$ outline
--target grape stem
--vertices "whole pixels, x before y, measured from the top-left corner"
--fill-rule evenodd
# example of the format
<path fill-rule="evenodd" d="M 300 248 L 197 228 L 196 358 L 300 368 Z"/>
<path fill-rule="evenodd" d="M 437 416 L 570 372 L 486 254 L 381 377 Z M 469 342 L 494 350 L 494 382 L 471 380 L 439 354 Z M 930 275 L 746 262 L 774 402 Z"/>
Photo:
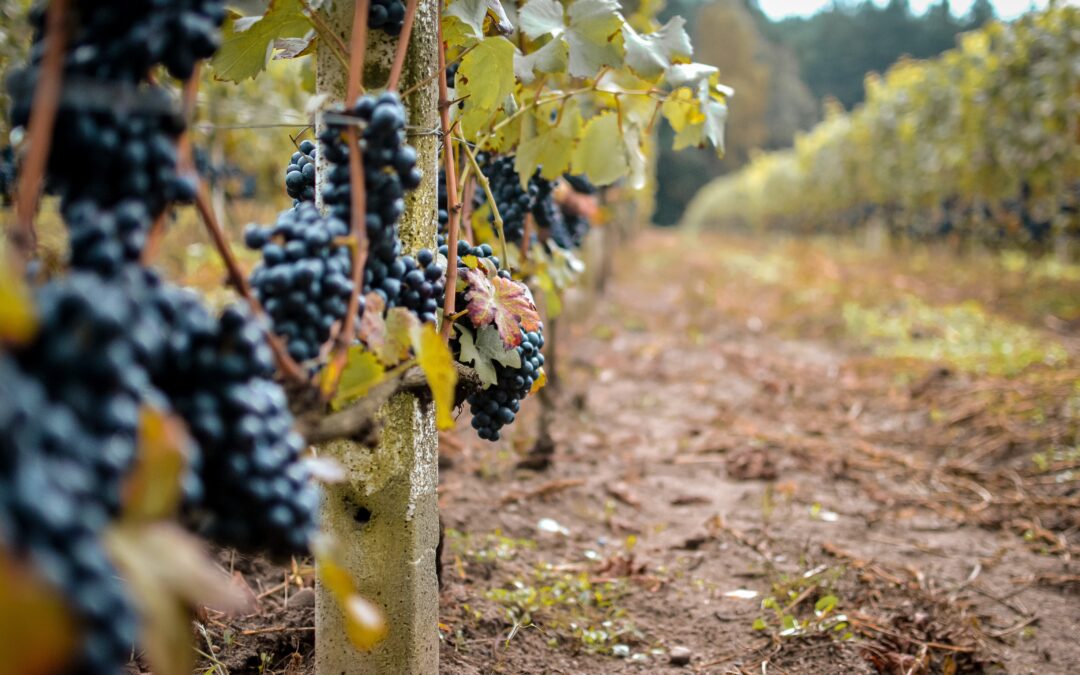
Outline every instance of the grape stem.
<path fill-rule="evenodd" d="M 441 334 L 445 342 L 449 341 L 453 321 L 448 318 L 455 314 L 456 289 L 458 273 L 457 268 L 457 252 L 461 211 L 458 201 L 456 166 L 453 149 L 453 139 L 449 113 L 449 101 L 446 68 L 446 44 L 443 37 L 441 20 L 438 24 L 438 42 L 439 106 L 444 158 L 448 216 L 447 253 L 447 277 Z"/>
<path fill-rule="evenodd" d="M 67 38 L 65 25 L 69 0 L 52 0 L 48 5 L 44 38 L 44 53 L 32 99 L 27 138 L 29 150 L 17 184 L 16 222 L 9 235 L 14 248 L 13 268 L 20 271 L 36 251 L 37 239 L 34 223 L 49 155 L 56 118 L 62 93 L 63 67 Z"/>
<path fill-rule="evenodd" d="M 198 180 L 195 201 L 195 205 L 214 242 L 216 247 L 226 266 L 230 282 L 256 315 L 262 317 L 264 312 L 259 302 L 252 292 L 250 286 L 233 253 L 226 237 L 217 220 L 210 202 L 208 193 L 202 181 Z M 307 380 L 298 364 L 293 360 L 276 335 L 267 330 L 266 336 L 280 371 L 289 379 L 297 383 L 306 384 Z"/>
<path fill-rule="evenodd" d="M 387 89 L 391 91 L 397 90 L 410 40 L 418 2 L 417 0 L 408 0 L 402 28 L 396 49 L 387 85 Z"/>
<path fill-rule="evenodd" d="M 492 212 L 495 227 L 501 247 L 503 264 L 509 269 L 509 261 L 507 245 L 504 230 L 504 222 L 499 212 L 497 204 L 490 187 L 490 182 L 481 170 L 477 162 L 474 151 L 464 141 L 461 146 L 469 161 L 477 181 L 484 192 Z"/>
<path fill-rule="evenodd" d="M 350 197 L 350 230 L 352 254 L 352 269 L 351 280 L 353 286 L 343 324 L 338 336 L 322 386 L 323 400 L 329 400 L 337 390 L 348 356 L 348 348 L 355 339 L 360 298 L 363 291 L 363 274 L 367 259 L 369 245 L 366 229 L 366 200 L 363 162 L 357 126 L 349 126 L 344 130 L 349 149 Z M 362 89 L 363 68 L 367 41 L 367 20 L 369 0 L 356 0 L 350 44 L 350 60 L 347 84 L 347 105 L 354 105 Z"/>

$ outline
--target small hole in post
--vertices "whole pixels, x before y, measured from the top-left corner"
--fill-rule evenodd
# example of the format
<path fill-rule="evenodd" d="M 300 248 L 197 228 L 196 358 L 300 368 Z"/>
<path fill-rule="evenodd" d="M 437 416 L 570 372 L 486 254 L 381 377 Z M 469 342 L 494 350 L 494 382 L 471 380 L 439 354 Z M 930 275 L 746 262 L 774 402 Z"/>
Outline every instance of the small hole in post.
<path fill-rule="evenodd" d="M 357 522 L 362 525 L 368 523 L 371 519 L 372 515 L 369 509 L 361 506 L 357 508 L 354 517 Z"/>

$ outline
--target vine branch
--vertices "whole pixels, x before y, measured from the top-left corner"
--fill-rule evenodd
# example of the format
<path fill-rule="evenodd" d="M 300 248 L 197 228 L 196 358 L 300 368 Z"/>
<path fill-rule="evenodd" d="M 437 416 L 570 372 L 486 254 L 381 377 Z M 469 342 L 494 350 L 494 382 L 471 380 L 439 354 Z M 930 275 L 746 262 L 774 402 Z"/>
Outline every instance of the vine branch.
<path fill-rule="evenodd" d="M 348 350 L 356 335 L 360 298 L 363 292 L 363 274 L 367 259 L 369 245 L 366 229 L 366 196 L 363 163 L 357 126 L 350 125 L 344 130 L 349 150 L 350 195 L 350 230 L 352 253 L 352 270 L 351 279 L 353 286 L 343 324 L 338 336 L 322 388 L 323 399 L 328 400 L 336 391 L 347 360 Z M 347 84 L 347 105 L 353 106 L 362 88 L 363 67 L 367 40 L 367 19 L 369 0 L 355 0 L 352 33 L 350 43 L 350 60 Z"/>
<path fill-rule="evenodd" d="M 216 247 L 226 266 L 230 282 L 256 315 L 262 317 L 264 313 L 259 301 L 255 297 L 232 251 L 228 241 L 216 218 L 205 185 L 199 179 L 195 199 L 195 205 Z M 307 380 L 298 364 L 291 357 L 278 337 L 268 330 L 266 336 L 278 367 L 289 381 L 306 384 Z"/>
<path fill-rule="evenodd" d="M 44 38 L 45 47 L 36 85 L 33 94 L 27 135 L 29 150 L 18 181 L 16 204 L 16 222 L 9 235 L 17 255 L 12 257 L 14 264 L 21 270 L 25 262 L 33 256 L 37 242 L 34 221 L 49 156 L 55 122 L 62 93 L 63 66 L 67 37 L 65 24 L 69 0 L 54 0 L 48 5 Z"/>
<path fill-rule="evenodd" d="M 430 397 L 430 388 L 424 372 L 414 365 L 398 377 L 382 382 L 374 387 L 363 397 L 339 412 L 325 415 L 319 410 L 303 415 L 300 419 L 301 433 L 309 443 L 316 444 L 339 439 L 352 439 L 371 442 L 376 441 L 379 425 L 378 412 L 383 405 L 399 393 L 409 393 L 422 397 Z M 456 362 L 458 382 L 455 394 L 455 407 L 483 386 L 475 370 Z"/>
<path fill-rule="evenodd" d="M 445 342 L 449 340 L 452 322 L 450 318 L 455 313 L 456 290 L 458 273 L 457 268 L 457 249 L 461 210 L 458 201 L 456 170 L 453 148 L 453 140 L 449 112 L 449 101 L 446 70 L 446 44 L 443 38 L 441 20 L 438 27 L 439 108 L 443 145 L 448 217 L 447 252 L 447 277 L 441 333 Z"/>
<path fill-rule="evenodd" d="M 326 23 L 324 19 L 319 12 L 310 6 L 307 0 L 300 0 L 301 4 L 305 11 L 320 39 L 331 48 L 331 50 L 343 67 L 347 69 L 349 65 L 349 50 L 341 39 Z"/>
<path fill-rule="evenodd" d="M 397 90 L 406 55 L 411 38 L 411 34 L 417 9 L 418 0 L 408 0 L 402 28 L 396 49 L 388 81 L 387 88 L 391 91 Z"/>

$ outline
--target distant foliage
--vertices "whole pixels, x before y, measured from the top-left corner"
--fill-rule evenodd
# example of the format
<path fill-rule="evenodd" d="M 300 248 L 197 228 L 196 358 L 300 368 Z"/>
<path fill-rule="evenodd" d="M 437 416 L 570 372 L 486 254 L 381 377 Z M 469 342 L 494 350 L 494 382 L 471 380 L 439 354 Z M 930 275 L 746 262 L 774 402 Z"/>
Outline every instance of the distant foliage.
<path fill-rule="evenodd" d="M 1076 235 L 1080 194 L 1080 151 L 1076 111 L 1080 105 L 1080 76 L 1075 65 L 1080 54 L 1080 9 L 1062 7 L 1028 15 L 1010 24 L 996 23 L 964 36 L 960 46 L 929 62 L 902 61 L 881 78 L 868 79 L 868 101 L 849 115 L 835 109 L 814 131 L 798 140 L 793 150 L 763 155 L 745 169 L 706 188 L 688 211 L 687 220 L 754 227 L 776 227 L 806 232 L 849 231 L 873 220 L 890 226 L 894 234 L 910 237 L 966 236 L 987 241 L 1045 243 L 1056 233 Z"/>

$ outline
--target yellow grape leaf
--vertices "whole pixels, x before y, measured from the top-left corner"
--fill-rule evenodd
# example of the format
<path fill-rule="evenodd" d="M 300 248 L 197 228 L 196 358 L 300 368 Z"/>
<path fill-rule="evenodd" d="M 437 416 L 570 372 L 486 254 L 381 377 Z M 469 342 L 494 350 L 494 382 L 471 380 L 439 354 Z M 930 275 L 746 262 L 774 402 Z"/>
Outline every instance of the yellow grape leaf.
<path fill-rule="evenodd" d="M 131 592 L 139 611 L 141 626 L 140 644 L 155 675 L 190 675 L 193 664 L 191 621 L 195 610 L 208 605 L 219 611 L 237 611 L 245 609 L 244 596 L 209 556 L 201 541 L 172 523 L 161 523 L 122 524 L 109 529 L 104 536 L 105 545 Z"/>
<path fill-rule="evenodd" d="M 332 409 L 339 410 L 350 402 L 367 395 L 371 388 L 383 381 L 385 377 L 385 370 L 376 355 L 360 345 L 352 345 L 348 351 L 346 364 L 342 372 L 337 393 L 331 402 Z"/>
<path fill-rule="evenodd" d="M 418 364 L 424 372 L 433 397 L 436 411 L 436 422 L 439 429 L 448 430 L 454 427 L 453 409 L 458 375 L 453 355 L 432 324 L 417 325 L 412 331 L 412 343 Z"/>
<path fill-rule="evenodd" d="M 73 654 L 78 629 L 69 609 L 60 593 L 37 577 L 27 568 L 12 558 L 4 548 L 0 545 L 0 656 L 0 675 L 44 675 L 61 672 Z"/>
<path fill-rule="evenodd" d="M 503 104 L 504 99 L 513 92 L 515 83 L 513 65 L 513 58 L 516 50 L 513 44 L 501 36 L 497 36 L 484 39 L 462 59 L 455 80 L 455 92 L 460 97 L 466 97 L 466 107 L 489 113 L 494 111 Z"/>
<path fill-rule="evenodd" d="M 37 321 L 30 292 L 26 285 L 11 266 L 5 264 L 0 270 L 0 343 L 22 344 L 31 339 L 37 331 Z M 5 254 L 0 250 L 0 256 Z"/>
<path fill-rule="evenodd" d="M 541 390 L 547 383 L 548 379 L 545 371 L 542 367 L 539 371 L 539 375 L 535 381 L 534 381 L 529 393 L 530 395 L 535 394 Z"/>
<path fill-rule="evenodd" d="M 380 360 L 389 367 L 400 363 L 408 358 L 412 341 L 413 331 L 420 326 L 420 322 L 414 313 L 403 307 L 396 307 L 389 310 L 386 317 L 386 331 L 387 338 L 384 347 L 379 353 Z"/>
<path fill-rule="evenodd" d="M 692 46 L 689 37 L 684 28 L 686 20 L 679 16 L 675 16 L 656 32 L 641 35 L 628 24 L 624 24 L 622 29 L 626 53 L 625 57 L 626 65 L 640 77 L 653 81 L 661 77 L 673 63 L 687 62 L 692 53 Z"/>
<path fill-rule="evenodd" d="M 537 168 L 541 168 L 541 175 L 549 180 L 556 179 L 569 169 L 575 141 L 582 130 L 582 121 L 577 102 L 571 101 L 567 102 L 561 113 L 557 113 L 558 108 L 553 105 L 542 109 L 538 112 L 541 117 L 556 113 L 559 124 L 551 126 L 531 138 L 521 141 L 515 157 L 515 167 L 525 187 L 534 174 Z"/>
<path fill-rule="evenodd" d="M 451 46 L 466 47 L 483 38 L 488 27 L 504 35 L 512 34 L 513 26 L 499 0 L 454 0 L 445 9 L 442 16 L 444 37 Z"/>
<path fill-rule="evenodd" d="M 184 473 L 190 456 L 192 441 L 182 420 L 155 408 L 144 406 L 140 412 L 138 453 L 132 471 L 125 479 L 123 491 L 123 518 L 130 521 L 165 519 L 175 514 L 182 497 Z"/>
<path fill-rule="evenodd" d="M 630 167 L 625 150 L 625 140 L 620 129 L 617 115 L 607 112 L 592 118 L 586 126 L 580 141 L 574 150 L 572 158 L 572 171 L 576 174 L 585 174 L 594 185 L 609 185 L 629 173 Z"/>
<path fill-rule="evenodd" d="M 319 577 L 324 587 L 330 591 L 343 615 L 345 622 L 347 635 L 354 646 L 364 651 L 369 651 L 385 639 L 388 633 L 388 628 L 382 611 L 374 604 L 360 596 L 350 575 L 339 562 L 339 554 L 334 544 L 329 539 L 319 538 L 312 546 L 316 558 Z"/>

